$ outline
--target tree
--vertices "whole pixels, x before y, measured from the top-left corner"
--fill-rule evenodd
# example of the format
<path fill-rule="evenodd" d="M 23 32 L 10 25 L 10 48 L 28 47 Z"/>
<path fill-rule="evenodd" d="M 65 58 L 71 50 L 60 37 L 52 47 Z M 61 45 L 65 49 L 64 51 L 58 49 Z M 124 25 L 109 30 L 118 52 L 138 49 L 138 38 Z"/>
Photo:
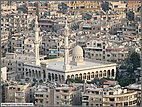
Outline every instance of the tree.
<path fill-rule="evenodd" d="M 78 76 L 76 79 L 75 77 L 75 83 L 84 83 L 83 79 L 82 81 Z"/>
<path fill-rule="evenodd" d="M 29 81 L 29 78 L 25 78 L 25 81 Z"/>
<path fill-rule="evenodd" d="M 109 3 L 105 1 L 106 2 L 102 2 L 101 5 L 101 7 L 103 11 L 107 12 L 110 11 L 108 10 L 112 8 L 109 7 Z"/>
<path fill-rule="evenodd" d="M 43 82 L 42 78 L 39 82 L 40 83 L 42 84 Z"/>
<path fill-rule="evenodd" d="M 75 80 L 71 78 L 69 78 L 66 80 L 66 84 L 68 82 L 73 82 L 71 83 L 75 82 Z"/>
<path fill-rule="evenodd" d="M 34 77 L 33 80 L 34 83 L 37 82 L 37 81 Z"/>
<path fill-rule="evenodd" d="M 138 66 L 139 68 L 140 64 L 140 56 L 137 52 L 133 52 L 130 56 L 130 63 L 134 64 L 133 65 L 133 69 L 136 70 Z"/>
<path fill-rule="evenodd" d="M 126 13 L 126 16 L 129 21 L 134 21 L 135 17 L 135 16 L 133 11 L 128 11 L 130 12 Z"/>

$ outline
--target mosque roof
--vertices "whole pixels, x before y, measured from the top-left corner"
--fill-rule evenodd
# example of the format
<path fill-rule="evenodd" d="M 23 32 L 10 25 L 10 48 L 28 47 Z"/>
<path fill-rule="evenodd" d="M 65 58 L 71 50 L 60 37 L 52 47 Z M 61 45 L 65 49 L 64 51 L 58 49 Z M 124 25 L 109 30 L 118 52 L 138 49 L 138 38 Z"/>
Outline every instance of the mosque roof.
<path fill-rule="evenodd" d="M 97 62 L 93 62 L 85 60 L 85 64 L 83 65 L 78 66 L 72 65 L 70 63 L 70 69 L 66 72 L 71 72 L 76 71 L 83 70 L 87 69 L 86 70 L 88 69 L 95 68 L 105 67 L 109 66 L 116 65 L 115 63 L 111 63 L 109 62 L 105 63 Z M 53 60 L 52 61 L 48 60 L 49 61 L 43 60 L 42 62 L 48 63 L 48 68 L 46 69 L 53 70 L 63 72 L 64 72 L 63 65 L 64 67 L 64 58 L 60 59 L 59 61 L 59 59 Z M 69 64 L 71 60 L 71 56 L 69 59 Z"/>

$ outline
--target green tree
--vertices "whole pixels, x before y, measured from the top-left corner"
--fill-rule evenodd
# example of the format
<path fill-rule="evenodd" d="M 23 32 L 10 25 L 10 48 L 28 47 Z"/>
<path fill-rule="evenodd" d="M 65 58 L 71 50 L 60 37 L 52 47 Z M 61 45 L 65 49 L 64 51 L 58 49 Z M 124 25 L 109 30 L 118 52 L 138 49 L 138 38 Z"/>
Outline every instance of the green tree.
<path fill-rule="evenodd" d="M 129 21 L 134 21 L 135 17 L 135 16 L 133 11 L 128 11 L 130 12 L 126 13 L 126 16 Z"/>
<path fill-rule="evenodd" d="M 33 80 L 34 83 L 37 82 L 37 81 L 34 77 Z"/>
<path fill-rule="evenodd" d="M 102 10 L 106 11 L 104 12 L 110 11 L 108 10 L 112 8 L 109 7 L 109 2 L 105 2 L 107 1 L 101 3 L 101 5 Z"/>
<path fill-rule="evenodd" d="M 25 81 L 29 81 L 29 78 L 25 78 Z"/>
<path fill-rule="evenodd" d="M 76 79 L 75 77 L 75 83 L 84 83 L 83 79 L 82 81 L 78 76 Z"/>
<path fill-rule="evenodd" d="M 40 83 L 42 84 L 43 82 L 42 78 L 39 82 Z"/>
<path fill-rule="evenodd" d="M 75 81 L 75 79 L 69 78 L 65 81 L 67 82 L 65 83 L 70 82 L 74 83 Z"/>
<path fill-rule="evenodd" d="M 136 70 L 138 66 L 139 68 L 140 64 L 140 56 L 137 52 L 133 52 L 130 56 L 130 63 L 134 64 L 133 65 L 133 69 Z"/>

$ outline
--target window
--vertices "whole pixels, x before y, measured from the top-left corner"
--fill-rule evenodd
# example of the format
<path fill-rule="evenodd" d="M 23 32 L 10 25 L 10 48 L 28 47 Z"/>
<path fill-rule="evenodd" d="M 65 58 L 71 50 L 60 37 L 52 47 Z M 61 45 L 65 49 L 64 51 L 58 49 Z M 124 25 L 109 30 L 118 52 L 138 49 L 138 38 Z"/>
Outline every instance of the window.
<path fill-rule="evenodd" d="M 113 98 L 109 98 L 110 101 L 115 101 L 115 99 Z"/>
<path fill-rule="evenodd" d="M 56 103 L 59 104 L 59 102 Z"/>
<path fill-rule="evenodd" d="M 103 54 L 105 54 L 105 51 L 103 51 Z"/>
<path fill-rule="evenodd" d="M 59 96 L 56 97 L 59 98 Z"/>
<path fill-rule="evenodd" d="M 105 56 L 103 56 L 103 59 L 105 59 Z"/>
<path fill-rule="evenodd" d="M 90 105 L 93 106 L 93 104 Z"/>
<path fill-rule="evenodd" d="M 96 98 L 95 101 L 98 101 L 98 98 Z"/>
<path fill-rule="evenodd" d="M 67 96 L 65 96 L 65 99 L 67 99 Z"/>
<path fill-rule="evenodd" d="M 48 95 L 45 96 L 48 98 Z"/>
<path fill-rule="evenodd" d="M 103 49 L 105 49 L 105 46 L 103 46 Z"/>
<path fill-rule="evenodd" d="M 56 90 L 56 92 L 60 92 L 60 90 Z"/>
<path fill-rule="evenodd" d="M 100 55 L 101 57 L 101 54 Z"/>
<path fill-rule="evenodd" d="M 67 104 L 67 102 L 64 103 Z"/>
<path fill-rule="evenodd" d="M 110 54 L 107 54 L 107 57 L 110 57 Z"/>
<path fill-rule="evenodd" d="M 67 93 L 69 91 L 65 90 L 63 92 Z"/>
<path fill-rule="evenodd" d="M 20 88 L 16 89 L 19 91 L 20 91 Z"/>

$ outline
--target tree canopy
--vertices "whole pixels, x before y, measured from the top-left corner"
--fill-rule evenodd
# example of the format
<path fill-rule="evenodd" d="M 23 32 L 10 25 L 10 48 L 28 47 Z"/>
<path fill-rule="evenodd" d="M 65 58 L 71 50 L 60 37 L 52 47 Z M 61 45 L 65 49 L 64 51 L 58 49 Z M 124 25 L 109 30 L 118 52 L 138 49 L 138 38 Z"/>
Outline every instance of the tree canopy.
<path fill-rule="evenodd" d="M 106 2 L 102 2 L 101 4 L 101 8 L 106 12 L 110 10 L 108 9 L 112 9 L 109 7 L 109 3 L 105 1 Z"/>
<path fill-rule="evenodd" d="M 130 12 L 126 13 L 126 16 L 129 21 L 134 21 L 135 17 L 135 16 L 133 11 L 128 11 Z"/>

